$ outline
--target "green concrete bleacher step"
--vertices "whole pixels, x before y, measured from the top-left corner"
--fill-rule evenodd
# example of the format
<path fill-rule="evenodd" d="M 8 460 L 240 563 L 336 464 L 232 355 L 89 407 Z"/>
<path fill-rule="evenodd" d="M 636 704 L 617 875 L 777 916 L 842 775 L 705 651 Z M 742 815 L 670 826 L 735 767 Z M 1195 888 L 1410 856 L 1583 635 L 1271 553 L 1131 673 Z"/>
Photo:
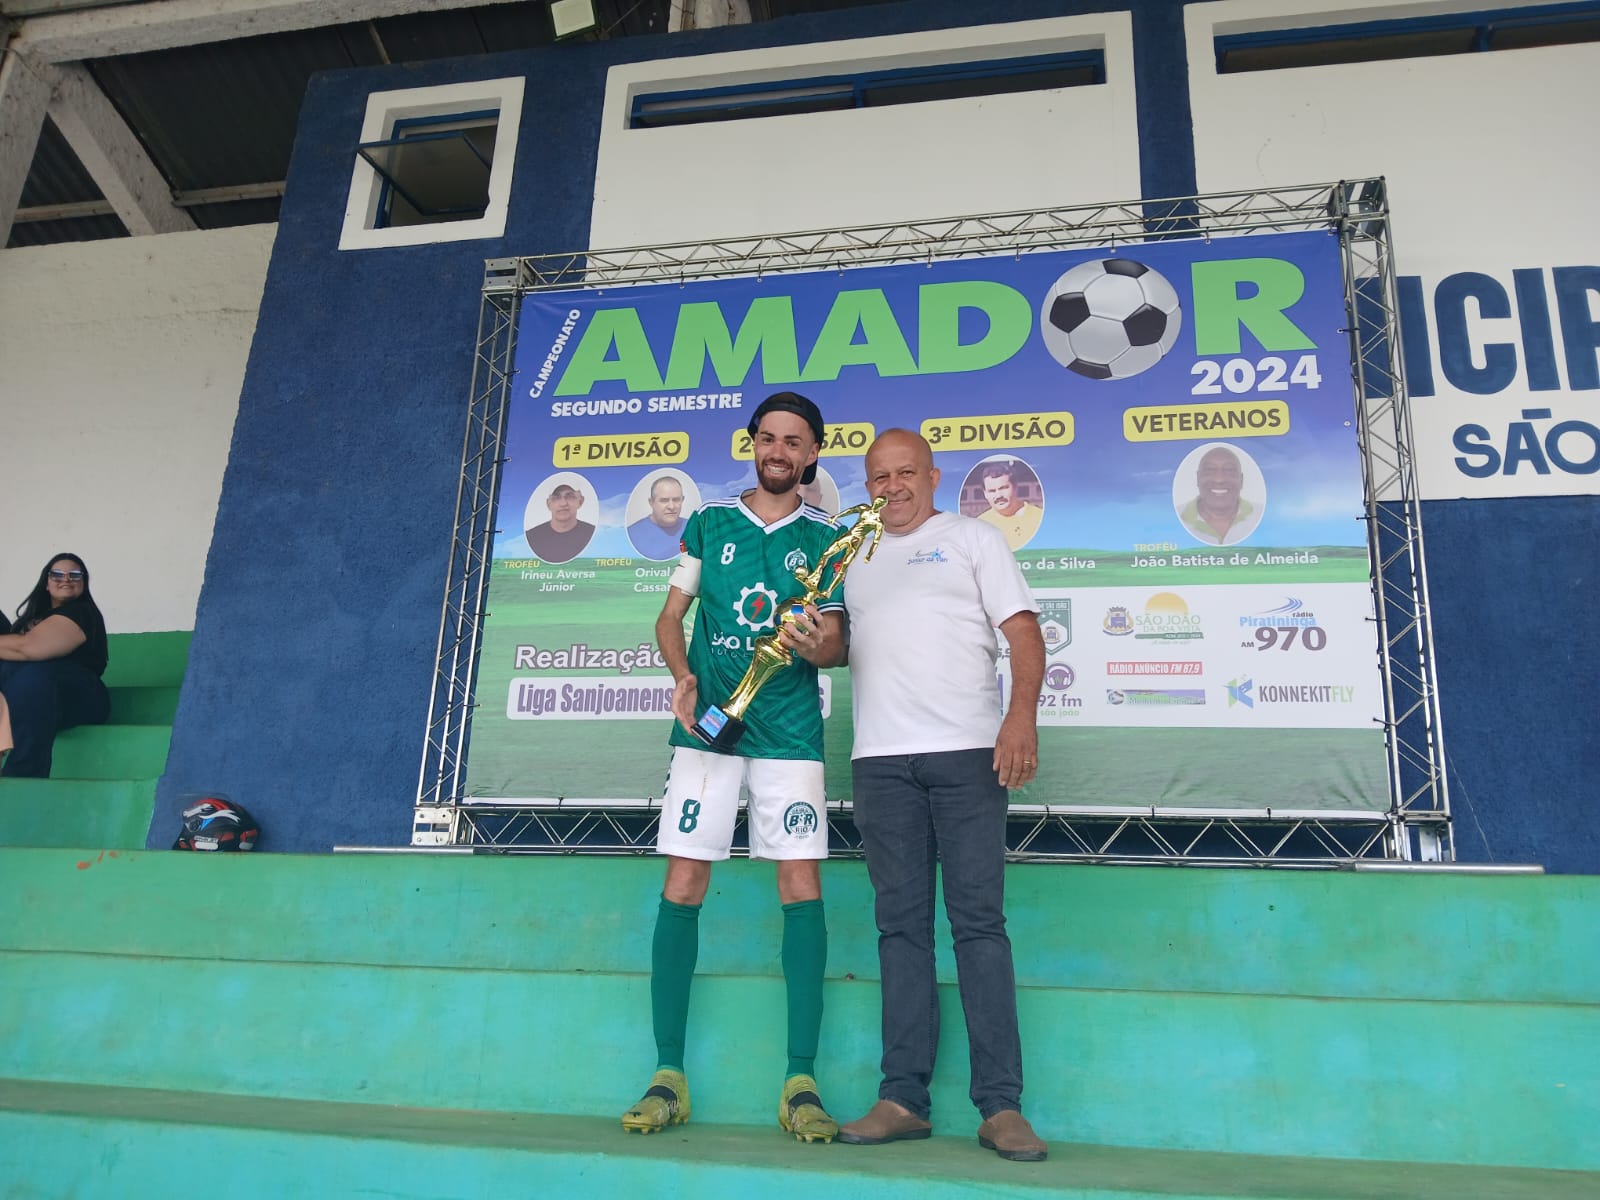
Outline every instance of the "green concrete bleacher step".
<path fill-rule="evenodd" d="M 91 845 L 100 848 L 142 848 L 153 818 L 156 783 L 165 768 L 173 722 L 192 637 L 188 631 L 109 635 L 109 664 L 104 677 L 111 699 L 110 723 L 66 730 L 56 738 L 50 779 L 0 779 L 0 847 L 68 847 Z"/>
<path fill-rule="evenodd" d="M 1344 872 L 1023 865 L 1006 872 L 1008 929 L 1016 949 L 1018 983 L 1031 987 L 1467 1002 L 1593 1005 L 1600 1002 L 1600 877 L 1360 874 Z M 518 971 L 639 972 L 649 961 L 663 866 L 656 857 L 109 853 L 20 849 L 0 852 L 0 907 L 39 912 L 30 923 L 0 924 L 0 948 L 99 954 Z M 772 975 L 781 925 L 770 866 L 736 858 L 715 868 L 703 912 L 699 970 L 708 975 Z M 877 979 L 871 886 L 860 861 L 834 861 L 822 866 L 830 941 L 829 976 Z M 253 924 L 247 948 L 234 927 L 195 905 L 194 896 L 225 895 L 233 912 L 272 915 Z M 956 979 L 941 916 L 939 975 L 945 983 Z"/>
<path fill-rule="evenodd" d="M 1600 1171 L 1600 1061 L 1580 1049 L 1600 1045 L 1598 879 L 1363 876 L 1327 873 L 1018 867 L 1007 875 L 1027 1065 L 1026 1110 L 1052 1140 L 1174 1149 Z M 238 855 L 0 850 L 0 904 L 30 917 L 0 927 L 0 1076 L 78 1084 L 604 1118 L 637 1096 L 652 1064 L 647 963 L 661 864 L 649 859 Z M 770 867 L 742 861 L 718 865 L 704 915 L 688 1062 L 697 1118 L 715 1125 L 765 1125 L 784 1060 L 779 925 Z M 831 952 L 819 1076 L 828 1102 L 839 1112 L 863 1111 L 875 1097 L 879 1003 L 870 889 L 860 862 L 826 867 Z M 933 1085 L 936 1121 L 972 1125 L 957 989 L 946 982 L 940 1064 Z"/>
<path fill-rule="evenodd" d="M 109 688 L 111 703 L 110 720 L 113 724 L 171 726 L 177 709 L 180 687 L 174 684 L 155 686 L 121 686 Z"/>
<path fill-rule="evenodd" d="M 1415 1003 L 1028 988 L 1018 995 L 1027 1060 L 1026 1111 L 1053 1138 L 1151 1147 L 1447 1161 L 1600 1170 L 1591 1136 L 1597 1069 L 1573 1048 L 1600 1044 L 1600 1018 L 1570 1006 Z M 516 972 L 13 953 L 0 955 L 7 1000 L 0 1017 L 0 1073 L 9 1077 L 415 1106 L 611 1116 L 640 1092 L 654 1062 L 648 977 L 586 972 Z M 697 978 L 687 1066 L 697 1112 L 713 1123 L 759 1124 L 772 1105 L 782 1078 L 784 989 L 776 976 Z M 865 1111 L 876 1092 L 878 992 L 861 981 L 829 981 L 819 1076 L 826 1099 L 842 1111 Z M 943 988 L 947 1020 L 933 1086 L 935 1114 L 963 1125 L 976 1123 L 965 1097 L 967 1049 L 954 987 Z M 232 930 L 246 954 L 254 925 L 237 918 L 224 895 L 190 897 L 197 910 Z"/>
<path fill-rule="evenodd" d="M 60 781 L 158 778 L 164 770 L 171 738 L 171 725 L 106 724 L 95 726 L 81 726 L 60 733 L 55 740 L 51 779 Z"/>
<path fill-rule="evenodd" d="M 68 848 L 88 843 L 97 847 L 132 850 L 144 847 L 154 810 L 156 778 L 95 780 L 0 778 L 0 847 Z M 177 822 L 174 817 L 173 834 L 176 838 Z"/>
<path fill-rule="evenodd" d="M 772 1126 L 690 1124 L 648 1137 L 626 1134 L 613 1118 L 463 1111 L 288 1100 L 0 1079 L 0 1173 L 13 1195 L 91 1200 L 160 1195 L 165 1200 L 257 1200 L 264 1197 L 381 1195 L 392 1200 L 502 1200 L 509 1197 L 693 1196 L 708 1200 L 803 1196 L 816 1200 L 940 1200 L 977 1195 L 1025 1200 L 1393 1200 L 1577 1200 L 1594 1196 L 1600 1175 L 1545 1170 L 1254 1156 L 1138 1149 L 1056 1142 L 1046 1163 L 1006 1163 L 979 1147 L 970 1135 L 938 1135 L 925 1141 L 877 1147 L 799 1144 Z"/>
<path fill-rule="evenodd" d="M 184 676 L 193 635 L 191 631 L 153 632 L 111 634 L 108 639 L 108 666 L 103 678 L 108 688 L 135 687 L 169 687 L 179 685 Z"/>

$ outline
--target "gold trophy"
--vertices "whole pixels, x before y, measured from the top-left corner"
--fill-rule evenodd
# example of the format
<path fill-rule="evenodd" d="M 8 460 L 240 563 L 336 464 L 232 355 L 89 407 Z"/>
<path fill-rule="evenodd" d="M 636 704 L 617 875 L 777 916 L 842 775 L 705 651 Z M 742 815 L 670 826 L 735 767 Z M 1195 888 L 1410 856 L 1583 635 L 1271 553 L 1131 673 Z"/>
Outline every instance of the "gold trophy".
<path fill-rule="evenodd" d="M 887 501 L 881 497 L 868 504 L 857 505 L 834 515 L 834 522 L 858 513 L 860 519 L 826 548 L 811 571 L 796 569 L 794 574 L 805 593 L 786 599 L 778 608 L 780 616 L 775 630 L 756 639 L 751 663 L 726 703 L 720 706 L 712 703 L 691 729 L 713 752 L 731 753 L 745 730 L 743 715 L 767 680 L 793 662 L 793 653 L 778 640 L 778 627 L 793 623 L 807 605 L 832 596 L 842 582 L 847 569 L 870 538 L 865 558 L 870 561 L 883 529 L 881 512 Z M 823 579 L 832 570 L 825 587 Z"/>

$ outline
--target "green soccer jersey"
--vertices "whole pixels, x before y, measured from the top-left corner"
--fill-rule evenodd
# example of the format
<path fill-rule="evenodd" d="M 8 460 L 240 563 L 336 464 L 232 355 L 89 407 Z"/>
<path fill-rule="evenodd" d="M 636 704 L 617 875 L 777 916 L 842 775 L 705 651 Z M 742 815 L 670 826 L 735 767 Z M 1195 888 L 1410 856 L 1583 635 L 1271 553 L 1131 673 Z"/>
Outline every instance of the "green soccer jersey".
<path fill-rule="evenodd" d="M 698 602 L 688 653 L 688 666 L 698 680 L 697 719 L 710 704 L 725 705 L 751 662 L 756 638 L 774 632 L 779 604 L 804 592 L 794 571 L 811 569 L 839 532 L 822 511 L 806 504 L 774 524 L 765 525 L 739 498 L 706 502 L 690 519 L 683 535 L 685 558 L 699 561 Z M 823 736 L 816 667 L 797 657 L 764 684 L 743 716 L 747 726 L 735 752 L 741 757 L 822 760 Z M 705 749 L 705 745 L 674 721 L 670 744 Z M 837 595 L 818 605 L 823 610 L 843 611 Z"/>

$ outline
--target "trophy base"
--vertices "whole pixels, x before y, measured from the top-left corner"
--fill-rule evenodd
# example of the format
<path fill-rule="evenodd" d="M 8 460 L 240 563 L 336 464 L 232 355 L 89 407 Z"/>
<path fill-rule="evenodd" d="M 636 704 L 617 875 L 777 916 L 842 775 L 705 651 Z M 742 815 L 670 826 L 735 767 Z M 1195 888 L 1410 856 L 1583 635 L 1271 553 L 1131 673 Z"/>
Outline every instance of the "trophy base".
<path fill-rule="evenodd" d="M 739 718 L 730 716 L 715 705 L 711 705 L 692 728 L 692 732 L 713 752 L 731 754 L 744 733 L 745 723 Z"/>

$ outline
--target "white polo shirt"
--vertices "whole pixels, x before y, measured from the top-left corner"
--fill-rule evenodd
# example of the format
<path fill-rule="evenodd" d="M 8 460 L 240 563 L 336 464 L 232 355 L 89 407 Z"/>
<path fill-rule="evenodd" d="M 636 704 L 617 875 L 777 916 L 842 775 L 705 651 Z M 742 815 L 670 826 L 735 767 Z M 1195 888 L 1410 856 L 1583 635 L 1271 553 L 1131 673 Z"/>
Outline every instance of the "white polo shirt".
<path fill-rule="evenodd" d="M 1002 720 L 996 669 L 998 650 L 997 626 L 1016 613 L 1039 611 L 1003 534 L 991 525 L 952 513 L 937 513 L 907 535 L 884 534 L 871 561 L 859 556 L 849 570 L 843 591 L 850 622 L 850 663 L 854 728 L 853 758 L 993 747 Z"/>

